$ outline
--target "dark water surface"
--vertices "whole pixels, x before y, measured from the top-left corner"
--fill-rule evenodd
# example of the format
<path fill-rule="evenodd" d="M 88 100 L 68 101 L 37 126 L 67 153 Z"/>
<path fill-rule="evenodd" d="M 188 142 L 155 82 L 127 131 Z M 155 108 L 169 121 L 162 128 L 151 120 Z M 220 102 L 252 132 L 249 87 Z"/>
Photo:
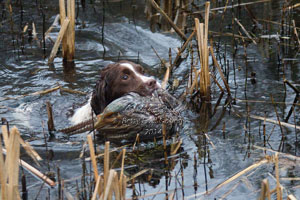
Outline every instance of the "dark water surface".
<path fill-rule="evenodd" d="M 147 195 L 168 190 L 170 194 L 174 193 L 176 199 L 192 199 L 196 198 L 205 199 L 223 198 L 230 199 L 257 199 L 260 193 L 261 181 L 267 177 L 273 189 L 277 182 L 270 177 L 275 175 L 274 164 L 264 165 L 208 195 L 203 194 L 236 173 L 244 169 L 265 156 L 264 152 L 253 146 L 263 146 L 262 127 L 263 121 L 238 116 L 237 111 L 243 115 L 250 114 L 277 120 L 276 115 L 271 99 L 271 95 L 276 102 L 286 102 L 275 106 L 282 122 L 288 114 L 295 96 L 294 91 L 289 87 L 284 88 L 283 77 L 300 89 L 300 65 L 298 48 L 280 46 L 278 40 L 272 39 L 272 35 L 280 34 L 280 26 L 259 22 L 269 39 L 261 39 L 257 45 L 248 43 L 246 58 L 242 43 L 234 43 L 232 37 L 214 37 L 215 47 L 219 46 L 217 56 L 222 68 L 227 67 L 229 82 L 233 98 L 264 101 L 269 103 L 255 102 L 245 102 L 233 99 L 231 104 L 226 104 L 226 94 L 222 99 L 215 115 L 210 119 L 207 134 L 211 141 L 207 141 L 203 135 L 203 116 L 198 113 L 199 109 L 184 101 L 187 108 L 183 114 L 185 121 L 183 129 L 180 133 L 183 143 L 179 153 L 169 159 L 169 166 L 165 167 L 163 149 L 147 143 L 140 144 L 139 156 L 129 153 L 126 168 L 127 174 L 132 174 L 147 168 L 151 169 L 147 174 L 136 179 L 135 184 L 127 189 L 127 197 Z M 42 4 L 32 1 L 23 5 L 23 13 L 19 4 L 13 4 L 13 26 L 3 2 L 0 31 L 0 115 L 19 128 L 22 136 L 46 159 L 45 135 L 47 135 L 47 119 L 46 102 L 50 101 L 53 107 L 55 125 L 58 130 L 70 125 L 69 118 L 77 108 L 85 103 L 98 78 L 99 70 L 108 64 L 123 58 L 139 61 L 146 69 L 147 73 L 162 80 L 164 72 L 157 57 L 151 47 L 155 49 L 160 57 L 169 60 L 168 50 L 172 48 L 173 60 L 176 55 L 175 49 L 181 46 L 182 42 L 175 34 L 160 32 L 151 32 L 145 17 L 143 1 L 124 1 L 105 4 L 105 14 L 102 8 L 102 2 L 86 3 L 85 9 L 77 1 L 76 42 L 76 72 L 67 74 L 63 71 L 61 55 L 54 59 L 54 65 L 48 66 L 38 41 L 30 41 L 27 34 L 21 35 L 20 31 L 28 22 L 30 29 L 33 21 L 37 29 L 38 39 L 42 39 L 43 25 L 42 10 L 45 14 L 46 30 L 51 25 L 59 11 L 57 2 L 46 2 Z M 69 137 L 61 133 L 55 133 L 55 137 L 47 138 L 47 148 L 53 151 L 54 157 L 48 164 L 46 160 L 40 168 L 43 172 L 56 171 L 59 166 L 61 176 L 66 182 L 64 186 L 72 195 L 76 196 L 76 181 L 80 184 L 82 172 L 82 161 L 78 158 L 83 144 L 86 139 L 86 133 Z M 281 9 L 284 1 L 271 1 L 249 6 L 257 19 L 266 19 L 279 22 L 281 18 Z M 47 194 L 52 199 L 57 199 L 57 188 L 49 188 L 29 174 L 26 174 L 30 200 L 35 198 L 40 188 L 43 187 L 38 199 L 44 199 Z M 282 127 L 286 138 L 282 150 L 287 153 L 299 156 L 299 143 L 296 139 L 297 132 L 299 137 L 299 130 Z M 282 158 L 280 164 L 280 177 L 300 177 L 299 161 L 293 161 Z M 282 132 L 279 126 L 266 123 L 266 134 L 271 137 L 265 147 L 278 151 Z M 57 91 L 41 96 L 27 96 L 15 99 L 6 99 L 55 87 L 59 85 L 66 88 L 86 92 L 87 96 Z M 281 180 L 281 184 L 298 198 L 300 197 L 300 181 L 291 181 Z M 252 23 L 246 10 L 233 9 L 247 30 L 252 30 Z M 173 76 L 185 81 L 184 76 L 190 68 L 190 57 L 174 72 Z M 222 24 L 222 32 L 232 32 L 231 11 L 228 11 Z M 292 124 L 300 125 L 299 104 L 288 121 Z M 220 13 L 210 23 L 210 30 L 220 32 Z M 214 108 L 220 95 L 218 86 L 212 85 L 212 107 Z M 297 26 L 300 26 L 299 9 L 292 12 Z M 50 54 L 53 44 L 46 39 L 46 57 Z M 186 82 L 173 92 L 177 97 L 184 91 Z M 49 35 L 55 41 L 59 30 L 57 25 Z M 256 72 L 256 84 L 251 83 L 251 72 Z M 164 193 L 155 195 L 156 200 L 166 198 Z M 287 31 L 283 36 L 291 36 Z M 103 150 L 103 142 L 98 145 Z M 223 137 L 223 128 L 225 128 L 225 137 Z M 113 143 L 111 148 L 119 146 Z M 153 195 L 144 199 L 153 199 Z M 105 26 L 102 30 L 103 19 Z M 102 39 L 104 33 L 104 45 Z M 286 196 L 286 190 L 282 193 Z M 32 161 L 25 157 L 28 162 Z M 232 189 L 231 193 L 225 194 Z"/>

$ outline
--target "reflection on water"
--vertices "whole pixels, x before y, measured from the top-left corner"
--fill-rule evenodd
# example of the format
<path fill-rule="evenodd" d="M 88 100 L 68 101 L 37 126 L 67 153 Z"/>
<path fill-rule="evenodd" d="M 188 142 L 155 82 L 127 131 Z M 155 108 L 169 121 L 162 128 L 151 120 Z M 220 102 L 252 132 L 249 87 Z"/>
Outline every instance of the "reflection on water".
<path fill-rule="evenodd" d="M 125 171 L 130 176 L 144 169 L 150 169 L 136 180 L 128 189 L 127 197 L 144 195 L 161 192 L 154 197 L 160 199 L 165 197 L 165 191 L 179 199 L 183 196 L 191 198 L 209 190 L 237 172 L 244 169 L 264 156 L 263 151 L 256 149 L 253 145 L 263 146 L 263 122 L 247 117 L 247 113 L 276 120 L 276 116 L 270 95 L 278 102 L 287 102 L 275 104 L 280 119 L 285 119 L 295 98 L 294 90 L 283 85 L 282 75 L 299 88 L 299 54 L 297 48 L 289 47 L 288 42 L 278 43 L 284 39 L 276 39 L 271 35 L 282 34 L 279 26 L 262 20 L 280 21 L 281 17 L 280 9 L 285 1 L 270 1 L 249 7 L 250 12 L 237 7 L 226 14 L 220 25 L 222 15 L 215 13 L 215 20 L 210 21 L 210 30 L 231 33 L 236 27 L 232 25 L 232 12 L 238 15 L 246 29 L 258 34 L 263 33 L 257 45 L 234 40 L 230 37 L 214 37 L 216 56 L 227 77 L 233 96 L 221 95 L 216 85 L 212 86 L 212 102 L 209 107 L 198 103 L 191 96 L 185 101 L 186 111 L 182 113 L 185 119 L 183 130 L 179 134 L 183 142 L 176 155 L 170 156 L 171 144 L 167 148 L 167 159 L 161 143 L 154 147 L 142 148 L 155 142 L 137 144 L 137 150 L 128 153 L 125 163 Z M 45 9 L 46 28 L 50 26 L 58 13 L 58 5 L 46 2 L 43 6 L 37 2 L 23 4 L 22 18 L 19 4 L 13 6 L 13 25 L 9 24 L 10 19 L 3 2 L 3 14 L 0 18 L 1 23 L 0 58 L 0 115 L 8 120 L 11 126 L 15 125 L 20 129 L 22 136 L 32 144 L 45 159 L 48 154 L 45 150 L 46 125 L 47 119 L 46 104 L 48 100 L 53 106 L 54 122 L 57 130 L 70 125 L 69 118 L 75 110 L 87 101 L 88 95 L 73 94 L 60 90 L 44 95 L 16 97 L 51 88 L 58 85 L 90 94 L 99 76 L 99 70 L 109 63 L 122 59 L 138 61 L 145 66 L 147 73 L 162 79 L 165 71 L 159 67 L 160 61 L 151 47 L 156 50 L 161 59 L 169 60 L 168 52 L 171 47 L 173 59 L 182 42 L 175 34 L 151 32 L 144 16 L 144 3 L 140 1 L 120 1 L 116 3 L 106 3 L 105 18 L 102 11 L 102 3 L 80 1 L 86 4 L 78 4 L 78 17 L 76 21 L 76 69 L 67 72 L 63 70 L 63 64 L 60 53 L 51 66 L 43 59 L 41 6 Z M 74 178 L 75 182 L 70 181 L 65 183 L 66 190 L 76 195 L 76 181 L 80 182 L 82 171 L 82 162 L 78 157 L 87 134 L 81 134 L 68 137 L 61 133 L 55 133 L 54 137 L 48 139 L 47 147 L 53 152 L 53 157 L 50 161 L 50 167 L 53 172 L 59 166 L 62 178 L 66 180 Z M 230 199 L 240 199 L 245 196 L 255 200 L 258 196 L 257 191 L 263 178 L 268 177 L 267 172 L 274 174 L 273 165 L 265 165 L 242 179 L 226 186 L 212 194 L 201 198 L 206 199 L 220 198 L 232 188 L 236 187 L 228 197 Z M 267 123 L 265 127 L 268 141 L 265 147 L 278 150 L 282 133 L 280 127 Z M 286 140 L 282 148 L 285 152 L 299 155 L 299 141 L 296 142 L 295 129 L 283 127 Z M 190 57 L 173 73 L 182 83 L 174 93 L 177 98 L 185 90 L 186 82 L 184 76 L 190 68 Z M 300 177 L 298 166 L 293 163 L 282 163 L 281 177 Z M 27 22 L 31 30 L 33 21 L 37 29 L 37 40 L 26 34 L 19 34 Z M 284 181 L 283 185 L 291 190 L 296 196 L 300 196 L 298 181 Z M 28 188 L 33 191 L 39 191 L 40 182 L 27 173 Z M 295 106 L 295 114 L 290 115 L 289 124 L 300 123 L 299 106 Z M 251 11 L 259 24 L 252 31 L 253 23 L 249 16 Z M 53 45 L 51 41 L 46 40 L 46 55 L 49 55 Z M 54 41 L 60 27 L 55 27 L 50 35 Z M 55 189 L 51 189 L 51 198 L 55 199 Z M 48 171 L 46 160 L 41 170 Z M 42 193 L 48 193 L 48 188 L 43 187 Z M 299 10 L 294 9 L 295 16 L 299 16 Z M 216 7 L 225 5 L 219 0 Z M 251 74 L 255 74 L 255 83 L 253 82 Z M 272 189 L 275 182 L 270 180 Z M 112 154 L 112 162 L 117 155 Z M 103 150 L 103 143 L 98 145 Z M 38 195 L 33 192 L 31 197 Z M 101 25 L 105 19 L 104 28 Z M 298 19 L 295 26 L 299 26 Z M 117 162 L 115 168 L 120 167 Z"/>

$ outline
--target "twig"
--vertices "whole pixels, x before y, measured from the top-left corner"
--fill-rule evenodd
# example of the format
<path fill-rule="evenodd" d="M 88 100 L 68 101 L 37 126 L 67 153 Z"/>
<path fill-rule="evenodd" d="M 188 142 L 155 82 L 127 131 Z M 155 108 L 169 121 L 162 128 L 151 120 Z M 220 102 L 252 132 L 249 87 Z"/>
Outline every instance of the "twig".
<path fill-rule="evenodd" d="M 213 43 L 211 39 L 210 46 L 211 44 L 210 48 L 210 52 L 214 62 L 213 62 L 214 64 L 217 68 L 220 76 L 224 84 L 229 95 L 231 96 L 231 93 L 230 88 L 227 82 L 227 80 L 226 80 L 222 70 L 218 63 L 218 62 L 214 54 L 213 49 Z"/>
<path fill-rule="evenodd" d="M 292 88 L 295 92 L 295 93 L 299 94 L 300 92 L 299 90 L 286 79 L 284 79 L 284 83 L 285 83 Z"/>
<path fill-rule="evenodd" d="M 183 51 L 184 51 L 193 37 L 194 37 L 196 30 L 194 29 L 193 31 L 185 42 L 183 46 L 181 47 L 174 60 L 171 70 L 172 70 L 174 66 L 175 68 L 179 66 L 180 63 L 178 63 L 179 60 Z"/>
<path fill-rule="evenodd" d="M 234 19 L 236 22 L 241 28 L 248 38 L 251 39 L 254 44 L 257 45 L 256 41 L 255 41 L 244 27 L 239 21 L 237 18 L 234 18 Z"/>

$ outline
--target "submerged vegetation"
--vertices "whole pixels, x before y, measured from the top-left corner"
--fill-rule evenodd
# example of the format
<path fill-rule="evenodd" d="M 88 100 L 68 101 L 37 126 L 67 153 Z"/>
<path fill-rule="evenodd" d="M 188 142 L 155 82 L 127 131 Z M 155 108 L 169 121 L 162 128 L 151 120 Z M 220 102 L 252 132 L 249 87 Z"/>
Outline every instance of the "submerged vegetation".
<path fill-rule="evenodd" d="M 1 199 L 184 199 L 241 199 L 246 197 L 253 199 L 295 199 L 300 197 L 299 148 L 300 117 L 299 113 L 300 55 L 299 21 L 300 5 L 297 1 L 276 1 L 266 0 L 248 1 L 148 0 L 144 1 L 106 0 L 99 1 L 73 0 L 50 2 L 41 0 L 29 3 L 20 0 L 0 2 L 2 8 L 0 31 L 2 40 L 0 44 L 0 73 L 2 78 L 0 82 L 0 112 L 2 120 L 2 130 L 0 140 L 0 169 Z M 130 143 L 104 142 L 93 133 L 94 126 L 88 133 L 79 134 L 69 135 L 62 133 L 69 126 L 68 117 L 73 113 L 68 109 L 76 107 L 82 102 L 94 85 L 99 69 L 110 61 L 126 59 L 144 64 L 148 73 L 162 79 L 162 85 L 181 102 L 186 110 L 181 113 L 184 121 L 182 130 L 171 136 L 166 133 L 169 127 L 161 125 L 162 139 L 142 143 L 139 133 Z M 44 126 L 48 120 L 48 132 Z"/>

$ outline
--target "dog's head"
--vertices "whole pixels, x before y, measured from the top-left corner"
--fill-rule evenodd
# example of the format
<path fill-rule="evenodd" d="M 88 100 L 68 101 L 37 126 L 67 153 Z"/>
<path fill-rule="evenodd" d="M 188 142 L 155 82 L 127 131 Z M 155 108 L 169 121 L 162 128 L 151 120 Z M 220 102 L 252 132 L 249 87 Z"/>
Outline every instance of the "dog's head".
<path fill-rule="evenodd" d="M 142 66 L 129 61 L 121 61 L 117 63 L 110 64 L 100 72 L 100 78 L 96 85 L 96 88 L 93 93 L 91 103 L 92 108 L 96 115 L 100 114 L 109 103 L 118 98 L 122 96 L 131 92 L 135 92 L 142 96 L 148 96 L 152 94 L 154 90 L 155 90 L 161 87 L 154 79 L 150 77 L 144 76 L 144 70 Z"/>

